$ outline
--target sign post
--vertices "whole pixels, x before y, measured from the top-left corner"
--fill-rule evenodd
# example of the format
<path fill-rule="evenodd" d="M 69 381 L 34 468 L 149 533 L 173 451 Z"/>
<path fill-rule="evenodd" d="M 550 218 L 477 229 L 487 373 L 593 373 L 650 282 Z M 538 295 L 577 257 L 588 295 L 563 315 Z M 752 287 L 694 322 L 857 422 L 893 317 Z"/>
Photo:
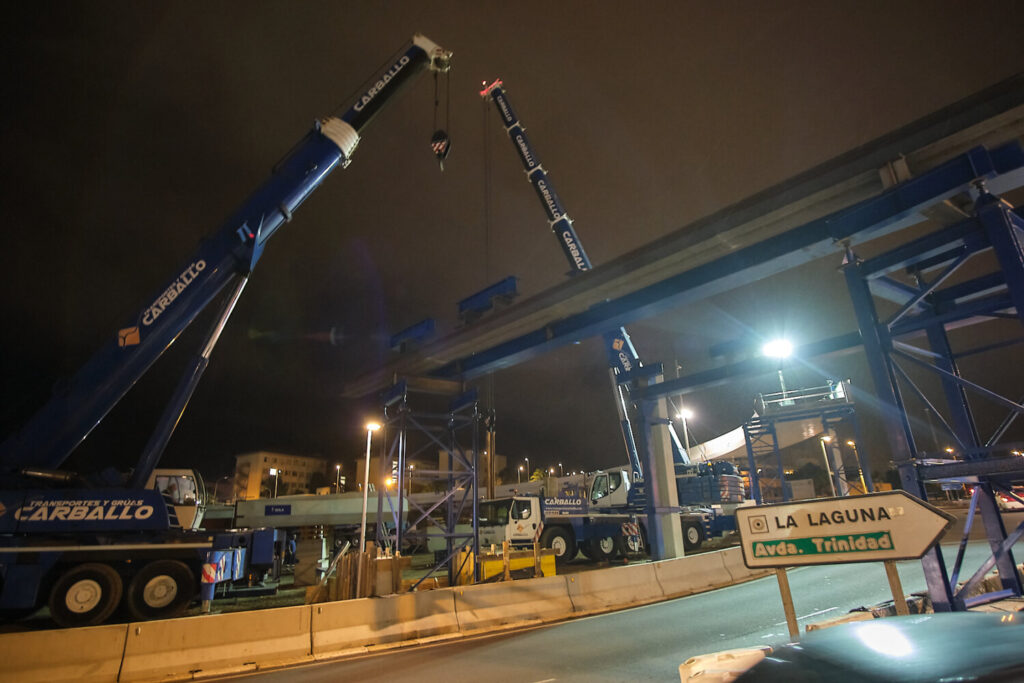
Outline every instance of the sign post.
<path fill-rule="evenodd" d="M 784 567 L 861 562 L 884 562 L 898 614 L 909 613 L 894 561 L 920 558 L 933 546 L 955 520 L 951 515 L 901 490 L 859 496 L 806 500 L 779 504 L 737 508 L 736 515 L 744 562 L 749 568 L 776 568 L 791 635 L 795 635 L 794 620 L 790 620 L 792 602 L 784 572 Z"/>

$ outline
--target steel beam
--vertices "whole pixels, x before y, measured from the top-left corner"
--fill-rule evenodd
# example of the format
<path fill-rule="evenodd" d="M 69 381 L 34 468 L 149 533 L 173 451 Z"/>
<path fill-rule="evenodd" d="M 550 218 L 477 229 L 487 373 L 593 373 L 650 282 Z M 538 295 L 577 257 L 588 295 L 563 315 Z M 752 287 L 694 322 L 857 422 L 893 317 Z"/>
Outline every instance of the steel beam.
<path fill-rule="evenodd" d="M 377 370 L 349 382 L 344 389 L 345 396 L 366 396 L 386 387 L 395 374 L 472 377 L 516 364 L 552 349 L 779 272 L 834 251 L 834 240 L 855 241 L 914 224 L 939 204 L 965 190 L 976 177 L 990 176 L 989 189 L 997 192 L 1024 183 L 1020 146 L 1005 147 L 990 155 L 980 152 L 966 154 L 973 146 L 1000 144 L 1024 135 L 1024 78 L 1023 74 L 955 104 L 680 229 L 611 262 L 440 339 Z M 885 192 L 878 170 L 899 157 L 913 174 L 929 173 L 930 181 L 911 180 Z"/>

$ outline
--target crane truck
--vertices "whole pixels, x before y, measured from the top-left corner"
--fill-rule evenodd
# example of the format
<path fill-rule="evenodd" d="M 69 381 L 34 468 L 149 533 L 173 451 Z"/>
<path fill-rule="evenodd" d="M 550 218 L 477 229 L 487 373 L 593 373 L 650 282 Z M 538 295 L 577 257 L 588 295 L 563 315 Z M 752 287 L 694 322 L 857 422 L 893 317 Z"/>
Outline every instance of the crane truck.
<path fill-rule="evenodd" d="M 232 586 L 253 584 L 277 576 L 283 552 L 282 534 L 277 529 L 246 529 L 207 533 L 177 519 L 172 498 L 153 485 L 154 470 L 206 366 L 211 352 L 269 239 L 335 168 L 347 166 L 363 131 L 383 105 L 422 71 L 448 71 L 451 53 L 418 34 L 370 82 L 343 114 L 320 119 L 246 201 L 110 336 L 107 342 L 27 424 L 0 444 L 0 610 L 7 619 L 48 605 L 55 623 L 67 627 L 101 624 L 123 604 L 133 619 L 150 619 L 178 615 L 197 597 L 207 602 Z M 110 471 L 84 475 L 61 469 L 64 461 L 200 312 L 219 297 L 224 298 L 214 324 L 189 364 L 132 471 L 126 475 Z"/>
<path fill-rule="evenodd" d="M 601 560 L 616 548 L 625 549 L 647 534 L 641 517 L 646 514 L 645 479 L 630 418 L 629 386 L 633 378 L 644 374 L 644 366 L 625 327 L 620 327 L 602 334 L 624 444 L 631 472 L 631 477 L 622 476 L 614 488 L 615 496 L 601 494 L 600 486 L 609 486 L 611 473 L 596 472 L 572 484 L 574 495 L 563 496 L 561 491 L 552 500 L 579 500 L 580 504 L 567 511 L 557 504 L 540 506 L 546 527 L 541 543 L 549 547 L 565 548 L 569 556 L 575 556 L 575 547 Z M 683 517 L 684 549 L 696 549 L 703 540 L 735 529 L 735 519 L 730 512 L 745 500 L 742 478 L 731 463 L 693 463 L 670 423 L 667 427 L 672 448 L 677 492 Z M 566 211 L 508 98 L 502 80 L 497 80 L 480 90 L 481 97 L 494 103 L 505 130 L 542 205 L 550 226 L 570 267 L 570 276 L 592 270 L 592 264 Z M 627 532 L 615 532 L 615 523 L 620 518 L 633 518 L 624 528 Z M 640 519 L 641 534 L 629 533 L 637 527 L 635 519 Z M 600 522 L 595 514 L 604 516 Z"/>

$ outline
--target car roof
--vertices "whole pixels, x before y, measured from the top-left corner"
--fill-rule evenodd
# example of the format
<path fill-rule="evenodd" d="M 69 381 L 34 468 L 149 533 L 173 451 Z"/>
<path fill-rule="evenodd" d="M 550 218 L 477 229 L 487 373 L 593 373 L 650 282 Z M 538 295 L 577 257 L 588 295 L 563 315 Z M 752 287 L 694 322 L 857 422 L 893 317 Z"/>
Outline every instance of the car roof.
<path fill-rule="evenodd" d="M 801 641 L 778 649 L 740 677 L 736 681 L 803 681 L 826 680 L 905 681 L 975 680 L 993 674 L 1024 673 L 1024 615 L 1012 613 L 945 613 L 896 617 L 844 624 L 806 634 Z"/>

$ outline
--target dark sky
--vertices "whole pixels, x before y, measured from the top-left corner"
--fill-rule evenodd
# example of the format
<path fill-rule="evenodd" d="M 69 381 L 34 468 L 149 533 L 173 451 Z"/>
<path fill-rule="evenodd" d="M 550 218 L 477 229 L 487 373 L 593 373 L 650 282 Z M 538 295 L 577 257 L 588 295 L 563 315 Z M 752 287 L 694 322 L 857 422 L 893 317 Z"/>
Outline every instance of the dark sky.
<path fill-rule="evenodd" d="M 1024 4 L 1007 1 L 972 10 L 959 2 L 754 3 L 206 2 L 92 2 L 20 3 L 3 25 L 2 176 L 5 248 L 1 250 L 3 433 L 12 431 L 173 273 L 267 175 L 317 117 L 333 113 L 414 33 L 421 32 L 456 54 L 450 80 L 452 155 L 441 174 L 428 148 L 434 125 L 432 78 L 423 77 L 368 128 L 349 168 L 337 171 L 270 242 L 163 462 L 199 466 L 209 477 L 225 472 L 232 455 L 264 448 L 352 461 L 361 451 L 361 426 L 376 403 L 343 401 L 341 384 L 387 359 L 387 336 L 430 315 L 444 332 L 457 325 L 455 302 L 508 275 L 516 275 L 524 297 L 561 283 L 568 268 L 494 111 L 477 96 L 481 82 L 500 76 L 595 266 L 1023 69 Z M 480 386 L 499 412 L 499 452 L 588 469 L 624 462 L 601 349 L 589 340 L 500 374 Z M 630 329 L 642 357 L 688 374 L 714 365 L 708 346 L 748 333 L 813 341 L 855 329 L 836 256 Z M 75 467 L 132 463 L 210 318 L 206 314 L 185 334 L 71 459 Z M 692 430 L 703 441 L 749 418 L 754 393 L 776 388 L 770 375 L 694 395 Z M 861 359 L 852 355 L 820 370 L 870 386 Z M 820 383 L 819 372 L 793 370 L 792 384 Z M 1018 393 L 1020 373 L 1003 373 L 1004 391 Z M 345 336 L 337 346 L 321 341 L 331 328 Z"/>

